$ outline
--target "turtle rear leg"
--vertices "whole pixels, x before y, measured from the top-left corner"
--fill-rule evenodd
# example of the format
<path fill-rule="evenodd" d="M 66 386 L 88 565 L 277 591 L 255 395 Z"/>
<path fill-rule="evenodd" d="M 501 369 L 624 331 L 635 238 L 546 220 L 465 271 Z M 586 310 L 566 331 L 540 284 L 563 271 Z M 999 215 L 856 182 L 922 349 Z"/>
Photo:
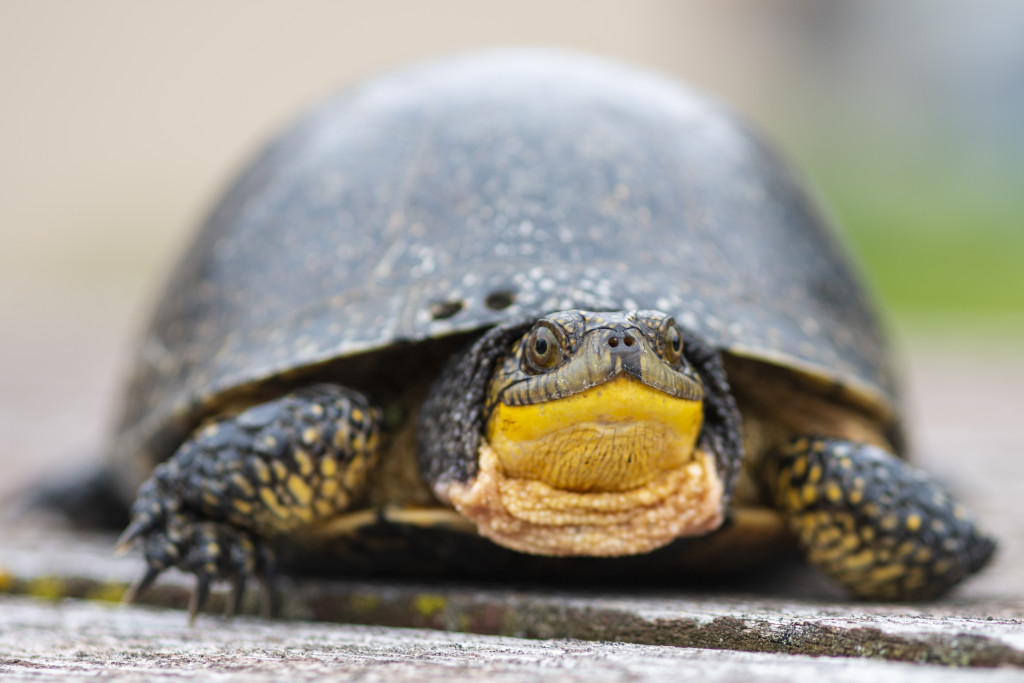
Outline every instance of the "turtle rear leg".
<path fill-rule="evenodd" d="M 801 437 L 766 457 L 763 479 L 777 507 L 781 509 L 809 561 L 859 598 L 882 600 L 915 600 L 936 597 L 985 565 L 993 554 L 995 543 L 979 531 L 970 513 L 927 474 L 877 447 L 835 439 Z"/>
<path fill-rule="evenodd" d="M 125 596 L 129 601 L 148 587 L 165 568 L 174 567 L 197 575 L 197 586 L 190 608 L 193 617 L 201 607 L 212 579 L 230 579 L 234 585 L 228 611 L 237 606 L 247 576 L 259 576 L 267 586 L 274 570 L 269 541 L 279 535 L 293 533 L 345 510 L 359 494 L 378 455 L 381 412 L 361 393 L 334 385 L 316 385 L 256 406 L 234 416 L 215 420 L 199 428 L 141 487 L 131 510 L 131 521 L 119 541 L 119 548 L 140 543 L 148 566 L 146 574 Z M 272 609 L 265 598 L 264 611 Z"/>

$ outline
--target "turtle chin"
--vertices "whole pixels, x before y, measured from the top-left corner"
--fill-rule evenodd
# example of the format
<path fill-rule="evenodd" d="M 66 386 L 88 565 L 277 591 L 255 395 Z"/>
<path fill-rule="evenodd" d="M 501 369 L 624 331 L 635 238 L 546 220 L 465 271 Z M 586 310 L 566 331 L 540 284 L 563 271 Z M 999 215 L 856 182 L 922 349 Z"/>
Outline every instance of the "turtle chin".
<path fill-rule="evenodd" d="M 718 528 L 724 519 L 723 488 L 713 457 L 698 448 L 689 461 L 640 486 L 625 490 L 580 492 L 555 487 L 545 481 L 512 477 L 503 471 L 499 456 L 488 443 L 480 446 L 478 475 L 468 482 L 450 482 L 443 494 L 460 513 L 476 525 L 478 533 L 503 546 L 522 552 L 541 555 L 618 556 L 645 553 L 663 546 L 680 537 L 700 535 Z"/>

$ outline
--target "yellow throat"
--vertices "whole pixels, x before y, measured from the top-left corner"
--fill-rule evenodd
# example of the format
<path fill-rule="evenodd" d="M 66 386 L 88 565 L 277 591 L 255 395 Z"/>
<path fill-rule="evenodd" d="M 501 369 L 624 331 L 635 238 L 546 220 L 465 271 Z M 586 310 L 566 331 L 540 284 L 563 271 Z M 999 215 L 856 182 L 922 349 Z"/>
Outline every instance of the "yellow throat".
<path fill-rule="evenodd" d="M 497 456 L 505 475 L 512 478 L 541 481 L 554 488 L 577 492 L 600 492 L 623 491 L 646 485 L 659 476 L 690 461 L 702 422 L 702 402 L 679 399 L 622 375 L 610 381 L 566 398 L 523 406 L 497 405 L 485 430 L 487 441 Z"/>

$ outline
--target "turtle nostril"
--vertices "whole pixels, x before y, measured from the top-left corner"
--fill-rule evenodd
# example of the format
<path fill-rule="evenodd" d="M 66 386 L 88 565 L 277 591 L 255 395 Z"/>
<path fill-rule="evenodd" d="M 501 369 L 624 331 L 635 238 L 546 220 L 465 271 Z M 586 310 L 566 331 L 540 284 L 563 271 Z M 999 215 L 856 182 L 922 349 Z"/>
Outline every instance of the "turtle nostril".
<path fill-rule="evenodd" d="M 608 339 L 608 345 L 613 348 L 617 347 L 619 343 L 619 339 L 615 337 L 612 337 Z"/>
<path fill-rule="evenodd" d="M 631 346 L 635 343 L 635 339 L 631 336 L 627 335 L 624 338 L 624 342 L 626 346 Z"/>

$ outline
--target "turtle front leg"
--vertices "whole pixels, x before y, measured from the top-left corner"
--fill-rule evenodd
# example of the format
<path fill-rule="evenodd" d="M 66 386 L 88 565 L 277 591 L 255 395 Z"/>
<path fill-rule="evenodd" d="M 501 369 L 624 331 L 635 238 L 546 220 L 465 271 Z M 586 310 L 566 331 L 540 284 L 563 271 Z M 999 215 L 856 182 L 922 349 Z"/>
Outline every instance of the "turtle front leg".
<path fill-rule="evenodd" d="M 276 536 L 290 533 L 344 511 L 359 493 L 378 456 L 381 411 L 359 392 L 333 385 L 315 385 L 202 426 L 142 485 L 131 511 L 131 521 L 118 543 L 119 550 L 137 542 L 142 546 L 148 567 L 145 575 L 129 591 L 125 598 L 130 602 L 170 566 L 197 575 L 197 586 L 189 607 L 192 619 L 201 607 L 213 579 L 230 579 L 234 586 L 227 607 L 229 615 L 237 609 L 247 576 L 259 576 L 265 587 L 264 612 L 272 612 L 273 559 L 268 541 Z"/>
<path fill-rule="evenodd" d="M 764 479 L 777 507 L 781 508 L 809 561 L 859 598 L 878 600 L 916 600 L 936 597 L 988 563 L 996 544 L 979 531 L 971 514 L 925 473 L 877 447 L 834 439 L 802 437 L 766 457 Z"/>

